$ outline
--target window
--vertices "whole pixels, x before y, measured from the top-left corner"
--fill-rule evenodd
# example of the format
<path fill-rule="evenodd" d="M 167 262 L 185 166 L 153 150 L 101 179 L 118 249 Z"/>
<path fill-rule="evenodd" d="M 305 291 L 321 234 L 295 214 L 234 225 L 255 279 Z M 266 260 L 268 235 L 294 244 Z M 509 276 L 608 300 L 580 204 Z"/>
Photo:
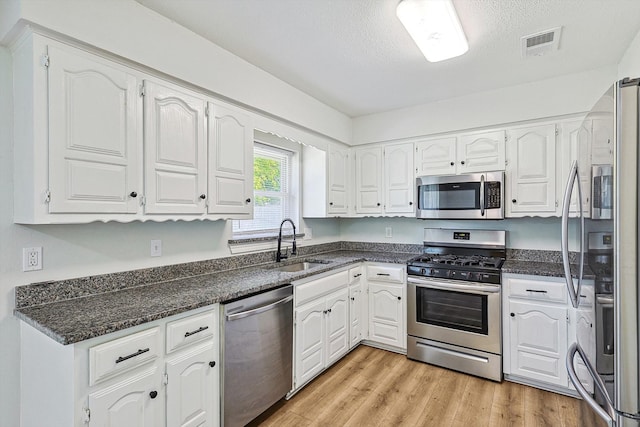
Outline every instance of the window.
<path fill-rule="evenodd" d="M 281 223 L 284 218 L 291 218 L 298 224 L 297 212 L 298 208 L 296 193 L 297 186 L 293 178 L 295 166 L 294 162 L 297 157 L 295 152 L 256 142 L 254 148 L 254 218 L 250 220 L 239 220 L 233 221 L 232 231 L 234 235 L 239 235 L 277 232 Z"/>

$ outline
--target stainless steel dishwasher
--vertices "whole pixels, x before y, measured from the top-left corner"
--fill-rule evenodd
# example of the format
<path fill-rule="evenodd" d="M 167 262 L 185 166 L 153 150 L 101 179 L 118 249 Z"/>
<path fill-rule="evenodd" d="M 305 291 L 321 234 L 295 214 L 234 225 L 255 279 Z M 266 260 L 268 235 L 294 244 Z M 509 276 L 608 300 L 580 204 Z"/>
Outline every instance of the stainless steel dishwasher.
<path fill-rule="evenodd" d="M 223 305 L 222 352 L 222 418 L 224 427 L 241 427 L 248 423 L 287 394 L 292 387 L 293 325 L 293 285 L 287 286 L 253 296 L 228 303 Z"/>

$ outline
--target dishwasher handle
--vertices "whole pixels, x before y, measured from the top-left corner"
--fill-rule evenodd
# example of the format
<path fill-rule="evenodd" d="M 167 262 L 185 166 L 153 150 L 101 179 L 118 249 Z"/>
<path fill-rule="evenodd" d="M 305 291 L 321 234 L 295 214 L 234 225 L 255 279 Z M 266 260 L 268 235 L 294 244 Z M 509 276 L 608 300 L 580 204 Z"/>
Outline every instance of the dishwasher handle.
<path fill-rule="evenodd" d="M 293 300 L 293 295 L 289 295 L 289 296 L 269 304 L 249 310 L 237 313 L 226 315 L 226 320 L 231 321 L 236 320 L 255 315 L 268 311 L 275 307 L 289 302 Z"/>

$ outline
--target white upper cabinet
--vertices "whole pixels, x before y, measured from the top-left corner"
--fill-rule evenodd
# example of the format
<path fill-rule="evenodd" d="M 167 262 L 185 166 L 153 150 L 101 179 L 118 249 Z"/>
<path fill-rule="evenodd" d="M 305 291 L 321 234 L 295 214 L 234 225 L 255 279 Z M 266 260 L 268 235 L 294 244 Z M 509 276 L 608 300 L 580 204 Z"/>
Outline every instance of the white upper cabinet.
<path fill-rule="evenodd" d="M 456 172 L 456 157 L 457 137 L 445 137 L 443 138 L 435 138 L 417 142 L 416 147 L 415 163 L 416 177 L 434 175 L 454 175 Z"/>
<path fill-rule="evenodd" d="M 505 216 L 509 217 L 528 216 L 553 216 L 557 214 L 559 206 L 556 190 L 556 157 L 556 126 L 552 124 L 511 129 L 509 133 L 509 141 L 507 149 L 507 163 L 505 205 L 506 203 Z"/>
<path fill-rule="evenodd" d="M 492 171 L 501 171 L 505 170 L 505 147 L 506 135 L 504 130 L 464 134 L 458 138 L 457 149 L 457 158 L 456 173 L 463 174 Z"/>
<path fill-rule="evenodd" d="M 413 163 L 413 143 L 386 145 L 384 148 L 384 192 L 385 196 L 384 209 L 386 213 L 412 213 L 415 211 L 414 202 L 414 198 L 416 191 L 416 186 L 412 169 Z"/>
<path fill-rule="evenodd" d="M 613 127 L 614 123 L 613 118 L 609 116 L 607 116 L 600 118 L 593 118 L 592 123 L 592 145 L 591 149 L 592 153 L 592 163 L 595 165 L 609 165 L 613 164 Z"/>
<path fill-rule="evenodd" d="M 560 142 L 562 154 L 562 162 L 561 173 L 558 178 L 558 194 L 559 198 L 563 197 L 571 167 L 573 161 L 577 161 L 581 187 L 582 191 L 582 214 L 586 217 L 590 216 L 591 178 L 591 120 L 584 121 L 579 119 L 562 122 L 560 126 Z M 577 207 L 578 199 L 578 189 L 574 186 L 570 207 L 570 213 L 574 217 L 579 211 Z"/>
<path fill-rule="evenodd" d="M 230 218 L 242 219 L 251 218 L 253 214 L 253 125 L 249 116 L 238 109 L 217 104 L 209 103 L 208 107 L 209 123 L 209 194 L 208 213 L 223 214 Z"/>
<path fill-rule="evenodd" d="M 356 213 L 365 214 L 381 214 L 383 211 L 383 195 L 382 191 L 383 179 L 383 152 L 382 147 L 377 146 L 372 148 L 359 148 L 355 149 L 355 160 L 356 164 L 355 168 L 356 176 Z"/>
<path fill-rule="evenodd" d="M 139 206 L 138 194 L 142 194 L 142 183 L 139 174 L 140 168 L 141 122 L 139 114 L 140 105 L 137 90 L 137 78 L 122 69 L 111 66 L 87 53 L 49 46 L 49 102 L 48 106 L 49 122 L 49 183 L 51 195 L 49 213 L 137 213 Z"/>
<path fill-rule="evenodd" d="M 506 135 L 504 130 L 486 131 L 463 134 L 455 136 L 435 138 L 422 141 L 416 143 L 415 171 L 417 176 L 450 175 L 505 170 L 505 141 Z"/>
<path fill-rule="evenodd" d="M 207 167 L 205 129 L 205 100 L 196 95 L 176 87 L 145 80 L 145 126 L 145 194 L 146 198 L 145 213 L 156 214 L 160 213 L 205 214 L 207 188 L 206 175 Z"/>
<path fill-rule="evenodd" d="M 348 212 L 349 192 L 349 150 L 330 146 L 328 152 L 328 201 L 327 213 L 332 214 L 345 214 Z"/>

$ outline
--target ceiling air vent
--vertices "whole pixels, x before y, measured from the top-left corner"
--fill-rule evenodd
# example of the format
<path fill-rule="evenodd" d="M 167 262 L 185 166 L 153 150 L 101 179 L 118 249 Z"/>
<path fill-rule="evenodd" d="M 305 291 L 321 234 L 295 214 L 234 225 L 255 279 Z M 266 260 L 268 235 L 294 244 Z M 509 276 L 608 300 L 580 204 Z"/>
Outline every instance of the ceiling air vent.
<path fill-rule="evenodd" d="M 521 38 L 522 57 L 524 58 L 532 56 L 542 56 L 558 49 L 561 32 L 561 27 L 558 27 L 551 29 L 525 36 Z"/>

